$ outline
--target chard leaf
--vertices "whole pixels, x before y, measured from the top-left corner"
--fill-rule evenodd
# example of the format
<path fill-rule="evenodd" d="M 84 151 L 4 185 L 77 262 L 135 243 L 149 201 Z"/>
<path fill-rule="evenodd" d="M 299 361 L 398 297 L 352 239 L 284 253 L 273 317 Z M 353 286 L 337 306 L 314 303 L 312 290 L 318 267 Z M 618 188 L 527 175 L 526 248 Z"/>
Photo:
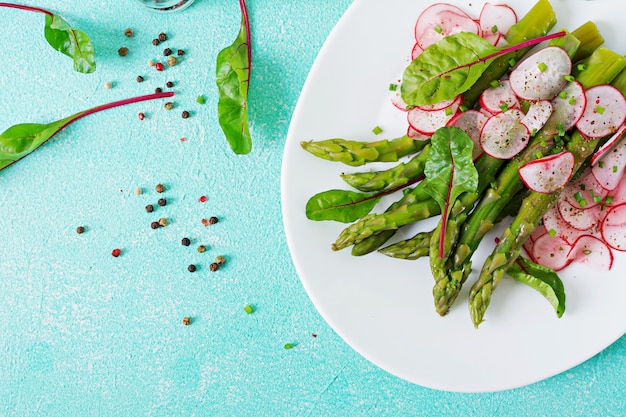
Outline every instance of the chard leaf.
<path fill-rule="evenodd" d="M 72 58 L 74 62 L 74 70 L 81 73 L 93 73 L 96 69 L 96 65 L 94 55 L 94 49 L 87 34 L 82 31 L 71 27 L 62 17 L 57 14 L 50 13 L 45 15 L 45 23 L 44 34 L 46 39 L 51 46 L 58 51 Z"/>
<path fill-rule="evenodd" d="M 478 185 L 478 172 L 474 165 L 472 157 L 473 141 L 463 130 L 453 127 L 444 127 L 437 130 L 431 138 L 431 149 L 429 157 L 425 164 L 424 191 L 430 195 L 440 206 L 442 215 L 441 222 L 439 253 L 440 258 L 443 258 L 447 223 L 451 209 L 454 203 L 463 192 L 476 192 Z"/>
<path fill-rule="evenodd" d="M 480 60 L 500 50 L 484 39 L 472 33 L 462 32 L 447 36 L 438 42 L 428 47 L 405 69 L 401 86 L 402 99 L 409 105 L 420 105 L 433 104 L 450 99 L 468 90 L 480 77 L 494 58 L 486 60 Z"/>
<path fill-rule="evenodd" d="M 240 5 L 242 16 L 240 30 L 233 44 L 220 51 L 217 56 L 216 71 L 216 81 L 219 96 L 218 105 L 218 120 L 229 144 L 236 154 L 246 154 L 251 151 L 252 143 L 248 123 L 248 95 L 251 65 L 251 49 L 249 19 L 244 0 L 240 0 Z"/>
<path fill-rule="evenodd" d="M 10 127 L 0 135 L 0 171 L 35 150 L 53 136 L 66 125 L 70 118 L 66 118 L 49 124 L 38 124 L 30 123 L 18 124 Z"/>
<path fill-rule="evenodd" d="M 564 314 L 566 297 L 563 283 L 555 271 L 551 269 L 535 263 L 521 256 L 507 269 L 507 274 L 518 281 L 527 285 L 536 290 L 548 300 L 554 309 L 559 319 Z"/>
<path fill-rule="evenodd" d="M 308 219 L 317 221 L 328 220 L 333 220 L 346 223 L 355 221 L 369 213 L 384 194 L 380 193 L 375 195 L 345 190 L 330 190 L 319 193 L 310 198 L 306 205 L 306 215 Z"/>

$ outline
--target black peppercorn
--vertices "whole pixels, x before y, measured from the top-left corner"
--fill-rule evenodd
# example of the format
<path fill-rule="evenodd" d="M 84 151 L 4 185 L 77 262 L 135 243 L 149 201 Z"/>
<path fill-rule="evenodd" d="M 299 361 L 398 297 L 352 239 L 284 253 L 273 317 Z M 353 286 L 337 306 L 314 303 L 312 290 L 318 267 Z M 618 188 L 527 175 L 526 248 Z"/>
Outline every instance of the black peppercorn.
<path fill-rule="evenodd" d="M 215 272 L 219 269 L 219 264 L 218 264 L 214 262 L 215 263 L 211 263 L 209 267 L 210 271 Z"/>
<path fill-rule="evenodd" d="M 76 230 L 77 233 L 80 234 L 84 233 L 85 229 L 83 226 L 78 226 Z"/>
<path fill-rule="evenodd" d="M 155 189 L 157 193 L 161 193 L 165 191 L 165 187 L 161 184 L 157 184 L 155 187 Z"/>
<path fill-rule="evenodd" d="M 186 326 L 191 324 L 191 319 L 188 317 L 184 317 L 182 320 L 183 325 L 187 325 Z"/>
<path fill-rule="evenodd" d="M 196 266 L 192 264 L 190 264 L 187 268 L 188 271 L 193 273 L 194 272 L 196 271 Z"/>
<path fill-rule="evenodd" d="M 164 206 L 168 203 L 167 202 L 165 198 L 162 198 L 157 201 L 157 202 L 159 206 Z"/>
<path fill-rule="evenodd" d="M 185 53 L 185 51 L 181 49 L 178 49 L 177 54 L 179 56 L 183 56 Z"/>
<path fill-rule="evenodd" d="M 163 91 L 162 88 L 158 87 L 156 88 L 155 89 L 155 93 L 161 93 Z"/>
<path fill-rule="evenodd" d="M 155 222 L 151 222 L 151 227 L 152 229 L 156 229 L 160 227 L 160 224 L 158 222 L 154 221 Z"/>
<path fill-rule="evenodd" d="M 167 83 L 166 81 L 166 85 L 168 88 L 172 88 L 174 85 L 174 83 L 172 81 L 168 81 Z"/>
<path fill-rule="evenodd" d="M 161 32 L 158 36 L 158 40 L 162 42 L 167 40 L 167 35 L 165 33 Z"/>
<path fill-rule="evenodd" d="M 154 211 L 154 206 L 152 204 L 148 204 L 145 208 L 146 212 L 150 213 Z"/>
<path fill-rule="evenodd" d="M 166 56 L 168 56 L 172 54 L 172 50 L 169 48 L 165 48 L 163 51 L 163 55 Z"/>
<path fill-rule="evenodd" d="M 128 55 L 129 51 L 130 50 L 126 47 L 122 47 L 118 49 L 118 52 L 119 56 L 123 57 L 127 55 Z"/>
<path fill-rule="evenodd" d="M 190 239 L 185 237 L 181 240 L 181 244 L 184 246 L 189 246 L 191 242 L 190 243 Z"/>
<path fill-rule="evenodd" d="M 152 40 L 152 44 L 156 46 L 160 44 L 160 43 L 159 39 L 156 38 Z"/>
<path fill-rule="evenodd" d="M 188 111 L 183 111 L 182 114 L 182 118 L 186 119 L 187 118 L 191 115 L 190 114 Z"/>
<path fill-rule="evenodd" d="M 141 76 L 137 76 L 136 81 L 140 83 L 144 81 L 144 77 L 143 77 L 140 75 Z"/>
<path fill-rule="evenodd" d="M 132 28 L 127 28 L 126 30 L 125 28 L 124 34 L 128 37 L 132 37 L 134 34 L 134 32 Z"/>
<path fill-rule="evenodd" d="M 213 216 L 209 218 L 209 224 L 214 224 L 218 223 L 218 218 L 214 216 Z"/>

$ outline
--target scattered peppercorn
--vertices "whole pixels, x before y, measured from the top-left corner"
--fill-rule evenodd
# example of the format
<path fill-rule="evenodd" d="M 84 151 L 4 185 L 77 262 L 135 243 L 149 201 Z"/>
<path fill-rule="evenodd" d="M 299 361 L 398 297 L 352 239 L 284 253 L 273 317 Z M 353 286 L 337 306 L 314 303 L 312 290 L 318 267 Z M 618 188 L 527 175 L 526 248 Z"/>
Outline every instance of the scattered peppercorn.
<path fill-rule="evenodd" d="M 149 59 L 147 63 L 149 67 L 154 67 L 155 65 L 155 64 L 154 60 L 150 59 Z"/>
<path fill-rule="evenodd" d="M 171 110 L 173 107 L 173 103 L 171 102 L 168 102 L 164 103 L 164 108 L 167 110 Z"/>
<path fill-rule="evenodd" d="M 179 56 L 183 56 L 185 53 L 185 51 L 181 49 L 178 49 L 177 51 L 177 55 Z"/>
<path fill-rule="evenodd" d="M 168 222 L 169 221 L 165 218 L 159 218 L 158 222 L 159 226 L 163 227 L 167 226 Z"/>
<path fill-rule="evenodd" d="M 155 93 L 161 93 L 163 91 L 162 88 L 158 87 L 156 88 L 155 89 Z"/>
<path fill-rule="evenodd" d="M 209 218 L 209 224 L 214 224 L 218 223 L 218 218 L 214 216 L 213 216 Z"/>
<path fill-rule="evenodd" d="M 165 48 L 163 51 L 163 55 L 166 56 L 170 56 L 172 54 L 172 50 L 169 48 Z"/>
<path fill-rule="evenodd" d="M 226 261 L 226 259 L 222 256 L 217 256 L 215 259 L 215 263 L 217 263 L 219 265 L 223 265 Z"/>
<path fill-rule="evenodd" d="M 171 88 L 175 85 L 174 84 L 172 81 L 168 81 L 167 83 L 166 81 L 166 87 Z"/>
<path fill-rule="evenodd" d="M 164 198 L 160 198 L 157 202 L 158 205 L 161 206 L 165 206 L 167 204 L 167 200 Z"/>
<path fill-rule="evenodd" d="M 156 38 L 152 40 L 152 44 L 156 46 L 158 46 L 160 43 L 159 39 Z"/>
<path fill-rule="evenodd" d="M 157 193 L 161 193 L 165 191 L 165 187 L 161 184 L 160 183 L 155 186 L 155 189 Z"/>
<path fill-rule="evenodd" d="M 154 211 L 154 206 L 151 204 L 147 204 L 145 208 L 146 212 L 150 213 Z"/>
<path fill-rule="evenodd" d="M 316 333 L 312 333 L 311 336 L 315 338 L 317 337 L 317 334 Z"/>
<path fill-rule="evenodd" d="M 151 223 L 151 228 L 154 229 L 158 229 L 160 226 L 158 222 L 154 221 L 152 222 Z"/>
<path fill-rule="evenodd" d="M 174 56 L 169 56 L 167 59 L 167 63 L 170 67 L 173 66 L 177 65 L 178 61 Z"/>
<path fill-rule="evenodd" d="M 161 32 L 158 36 L 158 40 L 162 42 L 167 40 L 167 35 L 165 33 Z"/>
<path fill-rule="evenodd" d="M 186 142 L 187 140 L 187 138 L 185 137 L 183 137 L 179 140 L 182 142 Z"/>
<path fill-rule="evenodd" d="M 181 115 L 183 119 L 187 119 L 190 115 L 191 114 L 187 111 L 183 111 Z"/>
<path fill-rule="evenodd" d="M 145 118 L 145 114 L 143 112 L 139 112 L 141 113 L 138 113 L 138 117 L 140 120 L 144 120 Z"/>
<path fill-rule="evenodd" d="M 181 243 L 184 246 L 189 246 L 191 242 L 189 238 L 185 237 L 186 238 L 182 238 Z"/>
<path fill-rule="evenodd" d="M 144 81 L 144 77 L 140 75 L 141 76 L 137 76 L 136 81 L 140 83 Z"/>
<path fill-rule="evenodd" d="M 207 201 L 209 199 L 204 195 L 203 195 L 197 200 L 202 203 L 203 203 Z"/>
<path fill-rule="evenodd" d="M 85 232 L 85 228 L 82 226 L 78 226 L 76 229 L 76 233 L 81 234 Z"/>
<path fill-rule="evenodd" d="M 134 32 L 132 28 L 127 28 L 126 30 L 125 28 L 124 34 L 128 37 L 132 37 L 134 34 Z"/>
<path fill-rule="evenodd" d="M 219 269 L 219 265 L 216 263 L 211 263 L 209 267 L 209 268 L 211 272 L 215 272 Z"/>
<path fill-rule="evenodd" d="M 104 87 L 107 89 L 111 89 L 113 85 L 112 82 L 105 82 Z"/>
<path fill-rule="evenodd" d="M 183 325 L 187 326 L 191 324 L 191 319 L 188 317 L 184 317 L 182 320 Z"/>
<path fill-rule="evenodd" d="M 126 47 L 122 47 L 118 49 L 118 52 L 119 56 L 124 57 L 128 55 L 129 51 L 130 50 Z"/>
<path fill-rule="evenodd" d="M 195 265 L 191 264 L 187 267 L 187 270 L 192 273 L 196 271 L 196 269 L 197 269 Z"/>
<path fill-rule="evenodd" d="M 199 245 L 197 249 L 198 252 L 200 253 L 204 253 L 206 251 L 206 247 L 203 245 Z"/>
<path fill-rule="evenodd" d="M 113 249 L 111 253 L 113 257 L 119 257 L 121 254 L 121 249 L 117 248 L 115 249 Z"/>
<path fill-rule="evenodd" d="M 135 190 L 135 194 L 137 195 L 141 195 L 143 192 L 142 188 L 138 187 Z"/>
<path fill-rule="evenodd" d="M 162 63 L 158 62 L 156 63 L 155 64 L 155 69 L 158 71 L 163 71 L 164 69 L 164 65 Z"/>

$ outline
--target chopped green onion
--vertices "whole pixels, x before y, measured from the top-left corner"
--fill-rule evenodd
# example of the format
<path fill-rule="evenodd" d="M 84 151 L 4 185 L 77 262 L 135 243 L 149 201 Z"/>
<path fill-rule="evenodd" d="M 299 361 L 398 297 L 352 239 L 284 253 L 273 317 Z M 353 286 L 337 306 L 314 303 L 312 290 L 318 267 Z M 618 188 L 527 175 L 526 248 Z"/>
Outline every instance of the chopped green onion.
<path fill-rule="evenodd" d="M 376 135 L 381 134 L 383 130 L 378 126 L 375 126 L 372 130 L 372 132 Z"/>
<path fill-rule="evenodd" d="M 546 64 L 543 62 L 542 62 L 538 64 L 538 68 L 540 72 L 545 72 L 548 68 L 547 64 Z"/>
<path fill-rule="evenodd" d="M 580 71 L 584 71 L 587 67 L 586 65 L 581 63 L 577 65 L 577 69 Z"/>
<path fill-rule="evenodd" d="M 602 115 L 606 109 L 601 106 L 597 105 L 594 110 L 595 110 L 595 112 Z"/>
<path fill-rule="evenodd" d="M 495 88 L 499 86 L 499 81 L 497 80 L 493 80 L 489 83 L 491 87 Z"/>
<path fill-rule="evenodd" d="M 575 81 L 575 77 L 574 77 L 571 75 L 565 75 L 564 78 L 566 81 L 571 82 Z"/>
<path fill-rule="evenodd" d="M 563 123 L 559 123 L 558 125 L 557 123 L 558 136 L 564 136 L 565 134 L 564 124 Z"/>
<path fill-rule="evenodd" d="M 587 202 L 580 192 L 576 192 L 578 193 L 574 194 L 574 197 L 576 201 L 580 206 L 582 208 L 584 208 L 587 204 Z"/>
<path fill-rule="evenodd" d="M 491 29 L 491 32 L 494 33 L 498 32 L 498 29 L 497 25 L 493 25 Z"/>
<path fill-rule="evenodd" d="M 571 97 L 569 101 L 570 106 L 571 105 L 575 105 L 576 103 L 576 99 L 575 97 Z"/>
<path fill-rule="evenodd" d="M 508 109 L 508 104 L 505 102 L 503 103 L 498 107 L 500 108 L 502 112 L 506 112 Z"/>
<path fill-rule="evenodd" d="M 586 255 L 590 255 L 592 254 L 592 250 L 586 249 L 582 251 L 584 252 L 583 253 Z"/>
<path fill-rule="evenodd" d="M 531 133 L 531 137 L 534 137 L 537 133 L 538 129 L 537 131 L 537 128 L 533 128 Z M 544 142 L 544 147 L 545 145 L 545 140 Z"/>
<path fill-rule="evenodd" d="M 397 84 L 392 83 L 390 84 L 389 85 L 389 91 L 396 91 L 397 89 Z"/>
<path fill-rule="evenodd" d="M 295 345 L 291 343 L 287 343 L 284 345 L 284 349 L 292 349 Z"/>
<path fill-rule="evenodd" d="M 206 101 L 204 97 L 205 96 L 199 95 L 196 100 L 196 102 L 202 105 L 203 103 L 204 105 Z"/>
<path fill-rule="evenodd" d="M 434 29 L 438 34 L 442 34 L 443 30 L 439 25 L 438 25 L 434 27 Z"/>
<path fill-rule="evenodd" d="M 602 168 L 605 166 L 605 162 L 603 161 L 599 161 L 598 164 L 599 167 Z"/>
<path fill-rule="evenodd" d="M 251 305 L 247 304 L 244 307 L 244 311 L 248 314 L 252 314 L 254 312 L 254 308 Z"/>
<path fill-rule="evenodd" d="M 461 112 L 465 112 L 469 109 L 466 106 L 462 105 L 460 107 L 459 105 L 459 109 Z"/>
<path fill-rule="evenodd" d="M 450 107 L 446 107 L 448 108 L 445 108 L 445 112 L 446 116 L 449 116 L 453 114 L 453 112 L 451 108 Z"/>
<path fill-rule="evenodd" d="M 593 200 L 596 203 L 600 203 L 602 201 L 602 197 L 600 196 L 595 196 L 594 195 Z"/>
<path fill-rule="evenodd" d="M 543 157 L 543 153 L 541 151 L 537 151 L 535 154 L 536 158 L 538 159 Z"/>
<path fill-rule="evenodd" d="M 605 203 L 608 204 L 612 204 L 613 202 L 613 197 L 611 196 L 607 196 L 605 199 Z"/>
<path fill-rule="evenodd" d="M 615 166 L 615 164 L 612 168 L 613 173 L 617 173 L 618 169 L 618 166 Z"/>
<path fill-rule="evenodd" d="M 567 93 L 564 89 L 563 91 L 561 91 L 558 95 L 559 98 L 564 99 L 567 97 Z"/>
<path fill-rule="evenodd" d="M 549 235 L 553 237 L 556 236 L 557 233 L 556 230 L 552 229 L 550 229 L 548 233 L 549 233 Z"/>
<path fill-rule="evenodd" d="M 508 61 L 508 62 L 511 67 L 512 67 L 516 65 L 516 60 L 512 58 Z"/>
<path fill-rule="evenodd" d="M 586 188 L 586 185 L 584 184 L 580 184 L 580 188 L 583 192 Z"/>

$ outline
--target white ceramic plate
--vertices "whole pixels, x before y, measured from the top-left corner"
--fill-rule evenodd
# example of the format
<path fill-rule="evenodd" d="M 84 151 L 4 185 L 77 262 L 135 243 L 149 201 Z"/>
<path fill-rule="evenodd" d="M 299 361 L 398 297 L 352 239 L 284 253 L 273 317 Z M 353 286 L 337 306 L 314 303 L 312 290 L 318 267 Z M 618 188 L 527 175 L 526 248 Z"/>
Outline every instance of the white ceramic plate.
<path fill-rule="evenodd" d="M 305 218 L 305 204 L 313 194 L 333 188 L 348 188 L 339 177 L 339 172 L 360 170 L 315 158 L 300 148 L 300 141 L 338 137 L 362 140 L 398 137 L 406 132 L 405 116 L 394 109 L 389 102 L 388 84 L 397 80 L 407 63 L 414 40 L 413 27 L 417 16 L 429 3 L 424 0 L 357 0 L 352 4 L 325 43 L 309 75 L 294 113 L 285 148 L 282 172 L 282 198 L 284 221 L 290 251 L 303 285 L 320 314 L 347 343 L 366 358 L 391 374 L 426 387 L 450 391 L 479 392 L 509 389 L 529 384 L 560 373 L 588 359 L 622 336 L 626 330 L 626 254 L 618 253 L 611 273 L 602 273 L 581 265 L 569 268 L 561 274 L 566 286 L 567 308 L 564 316 L 558 320 L 548 303 L 534 291 L 510 279 L 503 280 L 494 294 L 483 324 L 476 330 L 470 321 L 466 299 L 472 276 L 449 315 L 442 318 L 435 313 L 431 293 L 433 283 L 427 260 L 405 261 L 391 259 L 377 253 L 353 258 L 348 249 L 334 253 L 329 247 L 345 225 L 334 222 L 312 222 Z M 626 1 L 552 0 L 559 20 L 556 28 L 574 28 L 588 20 L 594 20 L 607 40 L 605 46 L 626 54 L 626 42 L 622 36 Z M 477 17 L 483 1 L 450 1 Z M 534 3 L 519 0 L 507 2 L 522 16 Z M 427 221 L 405 233 L 399 233 L 395 240 L 411 236 L 417 229 L 430 230 L 435 223 Z M 474 257 L 475 268 L 479 268 L 490 249 L 483 247 Z M 371 130 L 379 125 L 385 133 L 376 137 Z M 374 210 L 381 211 L 393 200 L 387 199 Z"/>

